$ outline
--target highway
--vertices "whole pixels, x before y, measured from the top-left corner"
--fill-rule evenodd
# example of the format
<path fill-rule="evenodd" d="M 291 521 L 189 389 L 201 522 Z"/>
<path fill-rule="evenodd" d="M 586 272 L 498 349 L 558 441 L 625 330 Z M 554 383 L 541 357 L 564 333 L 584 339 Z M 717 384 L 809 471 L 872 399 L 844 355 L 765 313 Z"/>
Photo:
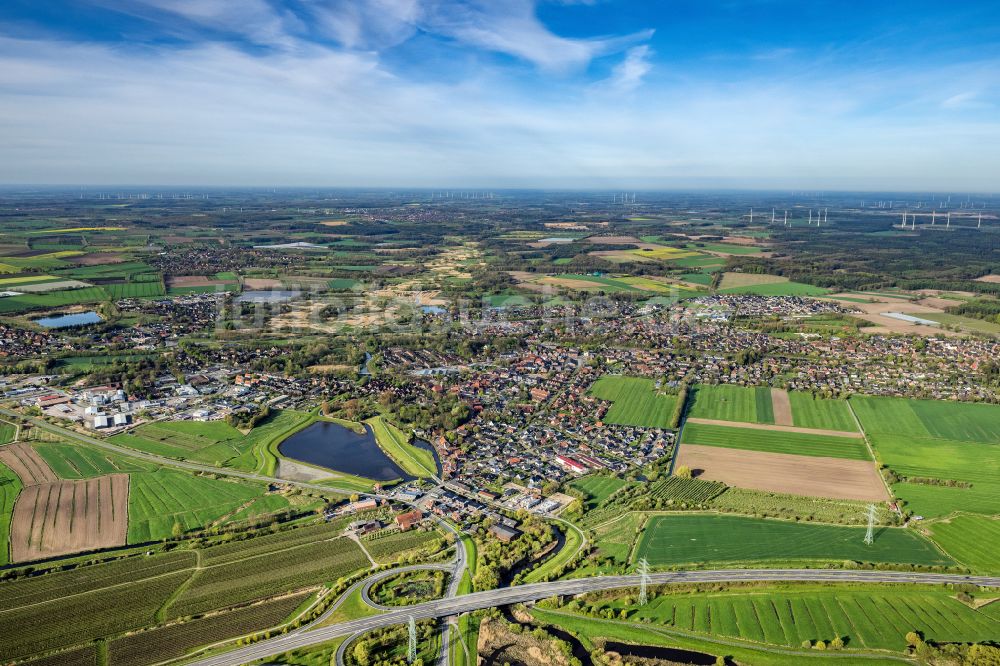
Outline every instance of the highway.
<path fill-rule="evenodd" d="M 573 595 L 596 591 L 639 586 L 639 575 L 623 575 L 556 581 L 505 588 L 431 601 L 368 617 L 318 628 L 307 627 L 295 632 L 190 663 L 196 666 L 237 666 L 259 659 L 269 658 L 290 650 L 303 648 L 343 636 L 352 636 L 375 629 L 406 623 L 411 615 L 416 619 L 442 618 L 491 607 L 534 601 L 554 596 Z M 753 569 L 734 569 L 730 570 L 685 571 L 650 574 L 650 584 L 668 584 L 759 582 L 889 583 L 902 584 L 954 584 L 965 583 L 987 587 L 1000 587 L 1000 577 L 865 570 Z"/>
<path fill-rule="evenodd" d="M 455 527 L 439 519 L 440 524 L 456 536 L 456 557 L 450 568 L 453 573 L 451 583 L 444 598 L 326 627 L 317 627 L 335 611 L 346 596 L 360 588 L 370 589 L 371 576 L 356 583 L 327 611 L 315 622 L 287 634 L 192 663 L 202 666 L 236 666 L 344 636 L 351 636 L 382 627 L 405 623 L 411 615 L 416 619 L 445 618 L 490 607 L 533 601 L 559 595 L 572 595 L 595 591 L 638 586 L 641 580 L 638 575 L 606 576 L 538 583 L 456 596 L 459 582 L 466 566 L 466 553 Z M 727 570 L 689 571 L 650 574 L 650 583 L 655 584 L 758 582 L 893 583 L 906 584 L 947 584 L 966 583 L 986 587 L 1000 587 L 1000 577 L 866 570 L 731 569 Z M 277 483 L 350 495 L 354 490 L 320 484 L 301 482 L 167 458 L 123 447 L 2 408 L 0 414 L 30 422 L 48 431 L 123 455 L 171 467 L 192 471 L 219 474 L 261 482 Z M 405 567 L 375 574 L 379 578 L 412 569 Z M 447 662 L 447 639 L 440 657 Z M 395 499 L 385 495 L 364 493 L 380 499 Z"/>

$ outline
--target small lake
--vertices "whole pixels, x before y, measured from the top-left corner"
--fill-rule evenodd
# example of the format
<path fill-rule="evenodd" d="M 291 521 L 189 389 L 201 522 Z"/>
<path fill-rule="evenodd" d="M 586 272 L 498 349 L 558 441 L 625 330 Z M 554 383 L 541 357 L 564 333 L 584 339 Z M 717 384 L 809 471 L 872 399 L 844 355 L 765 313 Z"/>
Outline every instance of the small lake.
<path fill-rule="evenodd" d="M 301 291 L 291 290 L 272 290 L 268 291 L 246 291 L 236 298 L 234 302 L 241 303 L 277 303 L 284 302 L 301 295 Z"/>
<path fill-rule="evenodd" d="M 407 481 L 413 478 L 400 469 L 379 447 L 371 428 L 366 425 L 364 435 L 336 423 L 325 421 L 317 421 L 283 441 L 278 448 L 281 454 L 291 459 L 337 471 L 381 481 L 400 479 Z"/>
<path fill-rule="evenodd" d="M 90 325 L 100 323 L 104 321 L 102 317 L 95 311 L 90 311 L 86 312 L 58 315 L 34 320 L 35 323 L 46 328 L 53 329 Z"/>
<path fill-rule="evenodd" d="M 447 313 L 449 311 L 445 308 L 437 305 L 427 305 L 421 307 L 422 312 L 426 314 L 432 314 L 439 315 Z"/>

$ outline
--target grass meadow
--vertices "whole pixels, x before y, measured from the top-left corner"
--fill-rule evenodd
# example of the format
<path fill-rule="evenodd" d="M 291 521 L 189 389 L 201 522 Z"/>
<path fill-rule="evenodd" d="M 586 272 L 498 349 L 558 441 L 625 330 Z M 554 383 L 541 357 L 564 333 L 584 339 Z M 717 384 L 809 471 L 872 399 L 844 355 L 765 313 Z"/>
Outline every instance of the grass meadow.
<path fill-rule="evenodd" d="M 993 515 L 1000 512 L 1000 406 L 951 402 L 855 396 L 850 401 L 880 460 L 897 474 L 908 479 L 894 485 L 893 490 L 914 513 L 930 517 L 963 511 Z"/>
<path fill-rule="evenodd" d="M 175 524 L 179 524 L 183 531 L 193 530 L 223 519 L 254 500 L 265 495 L 267 489 L 262 485 L 213 479 L 180 472 L 161 469 L 157 471 L 132 474 L 130 479 L 128 543 L 139 543 L 172 537 Z"/>
<path fill-rule="evenodd" d="M 705 514 L 655 516 L 650 518 L 636 548 L 635 559 L 646 557 L 652 566 L 717 563 L 828 561 L 841 562 L 848 560 L 865 562 L 930 565 L 953 565 L 952 560 L 942 554 L 926 539 L 911 530 L 900 528 L 880 528 L 871 547 L 863 543 L 866 528 L 816 524 Z"/>
<path fill-rule="evenodd" d="M 657 392 L 654 380 L 646 378 L 618 376 L 606 376 L 597 380 L 589 389 L 589 393 L 595 397 L 613 402 L 603 420 L 608 423 L 643 427 L 670 428 L 673 414 L 678 396 Z"/>
<path fill-rule="evenodd" d="M 832 430 L 847 432 L 857 432 L 858 428 L 846 400 L 839 400 L 816 398 L 809 393 L 792 390 L 789 394 L 793 417 L 793 424 L 798 427 Z"/>
<path fill-rule="evenodd" d="M 1000 622 L 979 613 L 951 597 L 948 590 L 926 587 L 781 585 L 744 589 L 738 588 L 694 594 L 668 591 L 652 598 L 646 606 L 626 605 L 621 597 L 600 603 L 599 609 L 611 608 L 618 614 L 625 609 L 630 620 L 668 626 L 686 631 L 789 647 L 799 647 L 806 641 L 829 641 L 839 636 L 849 649 L 872 649 L 900 651 L 906 648 L 905 634 L 910 631 L 921 631 L 926 639 L 945 642 L 972 642 L 989 640 L 1000 632 Z"/>
<path fill-rule="evenodd" d="M 588 509 L 594 508 L 603 502 L 611 495 L 623 487 L 629 485 L 628 481 L 612 476 L 591 475 L 572 480 L 569 484 L 570 487 L 579 491 L 584 495 L 584 506 Z"/>
<path fill-rule="evenodd" d="M 774 419 L 770 388 L 766 387 L 747 387 L 728 385 L 699 385 L 693 388 L 694 401 L 689 413 L 691 417 L 749 423 L 774 424 Z"/>
<path fill-rule="evenodd" d="M 744 428 L 720 426 L 688 422 L 684 428 L 682 443 L 796 455 L 839 458 L 855 460 L 871 460 L 863 439 L 855 438 Z"/>
<path fill-rule="evenodd" d="M 957 561 L 977 571 L 992 574 L 1000 574 L 1000 519 L 976 515 L 961 514 L 943 521 L 934 523 L 929 527 L 933 540 Z"/>

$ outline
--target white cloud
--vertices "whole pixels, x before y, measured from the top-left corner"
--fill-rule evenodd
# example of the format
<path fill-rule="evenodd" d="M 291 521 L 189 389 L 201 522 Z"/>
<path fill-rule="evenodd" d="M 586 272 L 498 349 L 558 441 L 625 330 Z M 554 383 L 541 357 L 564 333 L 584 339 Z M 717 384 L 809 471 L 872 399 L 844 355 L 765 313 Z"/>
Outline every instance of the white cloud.
<path fill-rule="evenodd" d="M 431 32 L 451 38 L 461 43 L 521 58 L 550 71 L 562 71 L 587 65 L 593 58 L 617 52 L 651 36 L 653 31 L 644 31 L 620 37 L 585 39 L 569 39 L 553 34 L 536 16 L 533 0 L 506 0 L 499 2 L 492 0 L 426 0 L 423 4 L 421 27 Z"/>
<path fill-rule="evenodd" d="M 648 45 L 640 45 L 627 50 L 626 56 L 622 62 L 615 66 L 611 77 L 607 82 L 615 92 L 624 93 L 633 91 L 641 84 L 644 77 L 652 68 L 651 58 L 652 52 Z"/>
<path fill-rule="evenodd" d="M 946 109 L 952 110 L 979 109 L 990 108 L 991 104 L 980 98 L 980 93 L 976 91 L 967 91 L 950 96 L 941 102 L 941 106 Z"/>
<path fill-rule="evenodd" d="M 504 67 L 482 67 L 473 79 L 434 83 L 410 81 L 387 69 L 376 52 L 336 49 L 308 43 L 252 54 L 223 43 L 141 50 L 57 41 L 0 38 L 0 182 L 306 185 L 541 186 L 581 187 L 620 183 L 638 187 L 682 186 L 693 181 L 830 187 L 989 188 L 1000 174 L 1000 120 L 956 123 L 939 105 L 914 102 L 913 90 L 973 89 L 950 68 L 924 69 L 909 76 L 885 71 L 846 75 L 816 71 L 792 79 L 753 75 L 728 83 L 671 71 L 635 95 L 597 95 L 576 77 L 549 77 L 544 91 L 521 88 Z M 643 45 L 633 47 L 615 69 L 615 81 L 627 86 L 642 82 L 651 53 Z M 997 72 L 996 62 L 964 65 L 963 71 Z M 911 102 L 905 113 L 892 112 L 904 99 Z"/>

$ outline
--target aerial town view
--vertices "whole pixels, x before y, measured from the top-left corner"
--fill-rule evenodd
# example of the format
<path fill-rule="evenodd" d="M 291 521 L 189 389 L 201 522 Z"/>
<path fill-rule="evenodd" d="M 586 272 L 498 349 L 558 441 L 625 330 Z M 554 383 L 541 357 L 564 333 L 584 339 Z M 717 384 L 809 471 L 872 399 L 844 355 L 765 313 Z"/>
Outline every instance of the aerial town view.
<path fill-rule="evenodd" d="M 1000 665 L 1000 194 L 1000 7 L 988 2 L 936 3 L 720 2 L 397 0 L 64 0 L 43 4 L 14 0 L 0 8 L 0 627 L 0 664 L 35 666 L 343 666 Z"/>

